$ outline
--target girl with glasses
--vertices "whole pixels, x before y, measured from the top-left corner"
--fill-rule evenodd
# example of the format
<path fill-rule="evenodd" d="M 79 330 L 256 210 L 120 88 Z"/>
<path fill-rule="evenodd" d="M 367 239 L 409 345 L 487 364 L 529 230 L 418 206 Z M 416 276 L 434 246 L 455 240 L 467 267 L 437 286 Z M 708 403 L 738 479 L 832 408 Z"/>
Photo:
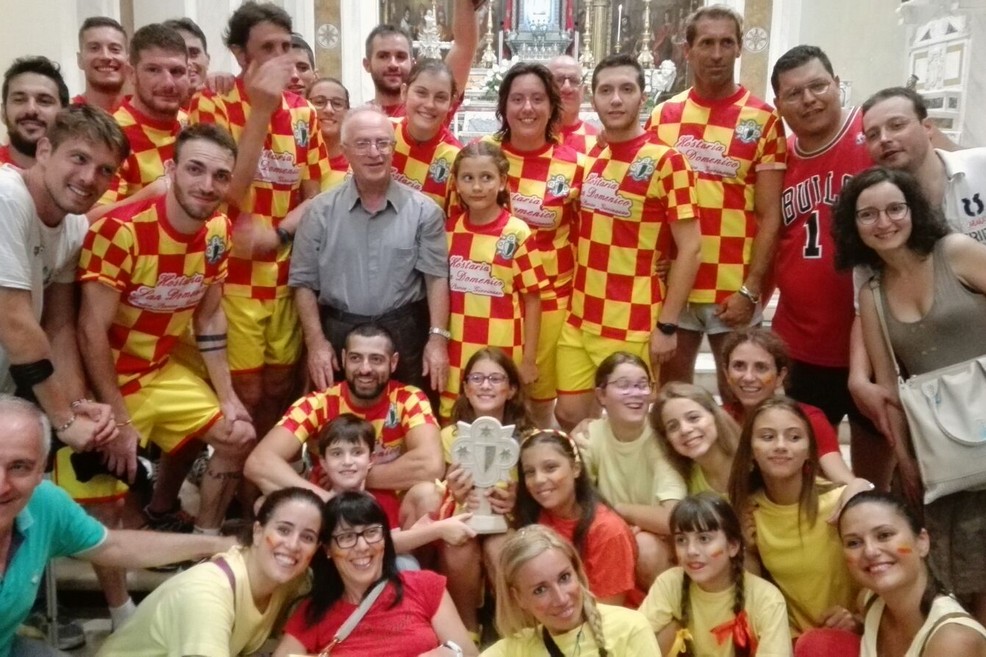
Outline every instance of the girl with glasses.
<path fill-rule="evenodd" d="M 521 446 L 516 521 L 517 529 L 538 523 L 551 528 L 574 545 L 585 566 L 590 590 L 599 601 L 617 605 L 639 601 L 639 591 L 635 591 L 636 544 L 630 527 L 600 496 L 592 484 L 583 463 L 580 451 L 572 439 L 561 431 L 537 431 L 525 438 Z"/>
<path fill-rule="evenodd" d="M 507 183 L 508 163 L 499 147 L 491 143 L 473 142 L 458 153 L 452 167 L 452 173 L 463 212 L 449 219 L 446 226 L 449 261 L 449 302 L 450 308 L 449 377 L 442 395 L 440 416 L 447 419 L 460 390 L 462 365 L 481 347 L 501 348 L 519 365 L 522 384 L 531 384 L 539 378 L 536 360 L 541 314 L 540 294 L 546 281 L 541 255 L 529 227 L 511 213 Z"/>
<path fill-rule="evenodd" d="M 571 544 L 546 527 L 534 525 L 524 528 L 508 539 L 501 555 L 496 583 L 497 595 L 496 623 L 502 639 L 482 653 L 482 657 L 557 657 L 562 656 L 595 657 L 647 657 L 661 654 L 654 635 L 645 618 L 635 611 L 620 607 L 597 603 L 579 555 Z"/>
<path fill-rule="evenodd" d="M 329 77 L 323 77 L 314 82 L 307 95 L 309 102 L 315 107 L 322 135 L 327 148 L 329 159 L 329 170 L 321 179 L 321 191 L 326 191 L 342 183 L 349 172 L 349 164 L 344 154 L 341 139 L 341 125 L 350 107 L 350 97 L 348 91 L 339 80 Z"/>
<path fill-rule="evenodd" d="M 278 657 L 300 654 L 318 654 L 330 644 L 332 657 L 358 656 L 363 657 L 459 657 L 478 653 L 463 625 L 445 588 L 445 578 L 431 571 L 398 571 L 395 550 L 386 516 L 373 498 L 362 492 L 344 492 L 326 503 L 322 536 L 324 552 L 313 563 L 314 583 L 311 597 L 303 602 L 287 622 L 284 635 L 274 654 Z M 378 595 L 347 637 L 332 646 L 336 634 L 365 598 Z"/>
<path fill-rule="evenodd" d="M 687 494 L 685 480 L 671 465 L 647 418 L 649 406 L 654 397 L 653 384 L 649 368 L 640 357 L 621 350 L 604 359 L 597 369 L 595 379 L 595 394 L 599 404 L 606 412 L 602 418 L 590 421 L 586 427 L 582 453 L 587 474 L 603 496 L 632 528 L 637 546 L 636 585 L 642 591 L 646 591 L 657 575 L 671 565 L 670 547 L 665 539 L 669 534 L 669 516 L 675 504 Z"/>
<path fill-rule="evenodd" d="M 517 365 L 502 350 L 488 347 L 475 352 L 464 366 L 462 391 L 451 408 L 450 423 L 441 433 L 447 469 L 446 477 L 446 502 L 440 515 L 445 516 L 475 509 L 478 505 L 477 497 L 480 493 L 474 487 L 471 474 L 453 462 L 452 445 L 458 436 L 457 422 L 470 423 L 481 417 L 491 417 L 506 425 L 514 425 L 514 435 L 519 438 L 534 428 L 527 405 Z M 477 536 L 458 546 L 446 544 L 440 546 L 439 563 L 441 571 L 449 576 L 448 589 L 463 621 L 468 630 L 478 637 L 480 630 L 477 609 L 482 603 L 486 580 L 494 581 L 495 567 L 505 536 L 496 534 Z M 505 516 L 513 514 L 516 501 L 516 469 L 508 482 L 503 482 L 485 492 L 493 512 Z"/>
<path fill-rule="evenodd" d="M 986 317 L 986 246 L 968 236 L 951 233 L 940 214 L 930 206 L 916 180 L 907 172 L 875 167 L 856 176 L 843 189 L 835 209 L 834 233 L 839 267 L 868 266 L 872 276 L 859 292 L 859 312 L 867 356 L 872 364 L 876 385 L 883 399 L 904 494 L 915 507 L 921 504 L 923 493 L 921 478 L 912 450 L 907 422 L 899 405 L 894 356 L 904 377 L 922 374 L 986 354 L 986 332 L 980 330 Z M 980 622 L 986 621 L 986 562 L 981 555 L 986 536 L 983 510 L 986 506 L 986 490 L 964 490 L 940 498 L 925 506 L 924 514 L 931 539 L 931 560 L 946 586 L 971 604 L 970 609 Z M 888 349 L 877 311 L 880 303 L 893 352 Z"/>

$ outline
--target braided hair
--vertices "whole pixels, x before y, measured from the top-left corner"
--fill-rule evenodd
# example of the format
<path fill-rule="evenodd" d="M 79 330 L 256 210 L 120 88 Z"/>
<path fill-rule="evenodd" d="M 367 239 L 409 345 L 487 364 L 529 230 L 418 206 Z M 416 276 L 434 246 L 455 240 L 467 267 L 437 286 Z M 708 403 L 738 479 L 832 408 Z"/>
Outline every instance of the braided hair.
<path fill-rule="evenodd" d="M 723 532 L 728 544 L 736 547 L 736 553 L 730 557 L 730 571 L 734 589 L 733 611 L 734 615 L 734 627 L 749 634 L 749 628 L 745 613 L 744 544 L 740 522 L 727 500 L 711 490 L 684 498 L 675 508 L 670 519 L 671 532 L 674 537 L 686 532 Z M 683 630 L 689 627 L 691 607 L 690 600 L 691 580 L 686 571 L 683 575 L 679 624 Z M 752 641 L 737 641 L 738 631 L 734 629 L 732 633 L 735 657 L 749 657 L 752 653 Z M 690 637 L 686 635 L 682 656 L 694 657 L 696 653 Z"/>
<path fill-rule="evenodd" d="M 519 571 L 525 564 L 549 550 L 556 550 L 569 560 L 581 592 L 584 621 L 592 632 L 600 657 L 608 657 L 601 616 L 594 598 L 589 590 L 587 577 L 580 557 L 574 546 L 551 529 L 542 525 L 534 524 L 522 528 L 505 540 L 501 550 L 496 571 L 496 625 L 500 635 L 506 637 L 514 635 L 526 628 L 537 627 L 538 621 L 533 615 L 518 604 L 514 586 Z M 561 653 L 548 632 L 542 628 L 541 634 L 545 643 L 545 647 L 552 656 Z"/>

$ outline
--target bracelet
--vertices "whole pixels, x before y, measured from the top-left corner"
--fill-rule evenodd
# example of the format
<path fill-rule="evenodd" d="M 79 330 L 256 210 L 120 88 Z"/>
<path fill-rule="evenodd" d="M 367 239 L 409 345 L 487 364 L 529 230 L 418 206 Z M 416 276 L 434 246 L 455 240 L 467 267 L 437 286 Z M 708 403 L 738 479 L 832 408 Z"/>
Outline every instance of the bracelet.
<path fill-rule="evenodd" d="M 121 428 L 125 426 L 131 425 L 133 421 L 132 418 L 130 418 L 124 422 L 119 422 L 114 425 L 118 428 Z"/>
<path fill-rule="evenodd" d="M 760 295 L 754 293 L 744 284 L 739 288 L 738 293 L 742 296 L 746 298 L 755 305 L 760 301 Z"/>
<path fill-rule="evenodd" d="M 430 327 L 428 332 L 429 336 L 434 335 L 440 336 L 447 340 L 450 340 L 452 334 L 447 330 L 437 327 Z"/>
<path fill-rule="evenodd" d="M 77 418 L 76 413 L 72 412 L 69 419 L 63 424 L 53 429 L 56 433 L 60 433 L 65 431 L 70 428 Z"/>
<path fill-rule="evenodd" d="M 43 382 L 54 374 L 54 367 L 51 361 L 45 358 L 30 363 L 16 364 L 9 365 L 8 370 L 12 378 L 19 389 L 29 390 L 34 386 Z"/>

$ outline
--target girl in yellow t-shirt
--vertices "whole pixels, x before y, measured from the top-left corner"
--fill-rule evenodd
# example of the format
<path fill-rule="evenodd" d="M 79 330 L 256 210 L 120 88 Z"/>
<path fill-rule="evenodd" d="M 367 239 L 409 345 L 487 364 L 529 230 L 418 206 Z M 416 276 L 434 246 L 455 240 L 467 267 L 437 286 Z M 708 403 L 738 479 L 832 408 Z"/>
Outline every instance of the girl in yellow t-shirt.
<path fill-rule="evenodd" d="M 783 397 L 771 397 L 752 410 L 743 429 L 735 458 L 729 487 L 732 504 L 745 523 L 744 529 L 752 557 L 759 557 L 760 563 L 784 595 L 787 602 L 792 633 L 801 642 L 807 635 L 814 634 L 806 643 L 820 642 L 822 635 L 853 647 L 836 653 L 848 657 L 858 654 L 861 624 L 852 611 L 857 591 L 846 566 L 837 529 L 825 520 L 834 514 L 844 487 L 836 487 L 824 480 L 815 480 L 819 471 L 818 450 L 809 421 L 796 401 Z"/>
<path fill-rule="evenodd" d="M 482 653 L 480 657 L 556 657 L 560 655 L 578 655 L 582 657 L 646 657 L 660 655 L 655 637 L 645 618 L 638 612 L 624 608 L 597 603 L 590 591 L 581 560 L 573 546 L 552 530 L 539 525 L 531 525 L 520 530 L 507 540 L 501 552 L 496 580 L 497 598 L 496 623 L 502 639 Z"/>
<path fill-rule="evenodd" d="M 792 647 L 784 598 L 775 586 L 745 570 L 743 537 L 739 520 L 726 499 L 710 490 L 682 499 L 671 515 L 671 527 L 679 567 L 672 568 L 658 577 L 640 608 L 656 633 L 664 655 L 669 657 L 699 655 L 706 657 L 790 657 Z"/>
<path fill-rule="evenodd" d="M 471 423 L 480 417 L 493 417 L 505 425 L 514 425 L 516 437 L 534 428 L 526 402 L 517 365 L 502 351 L 495 348 L 484 348 L 473 354 L 463 369 L 463 390 L 451 408 L 451 424 L 442 430 L 443 449 L 447 466 L 445 487 L 447 507 L 454 505 L 454 511 L 448 507 L 442 512 L 442 516 L 468 510 L 477 506 L 472 476 L 453 460 L 452 445 L 457 437 L 457 422 Z M 476 535 L 459 546 L 442 544 L 439 554 L 439 569 L 449 577 L 446 586 L 467 629 L 478 636 L 480 628 L 476 610 L 482 604 L 484 585 L 484 565 L 489 569 L 495 566 L 504 538 L 502 534 Z M 492 511 L 502 515 L 513 513 L 516 497 L 516 471 L 508 482 L 485 491 Z M 489 571 L 485 574 L 492 580 L 496 575 Z"/>
<path fill-rule="evenodd" d="M 687 483 L 689 495 L 709 490 L 727 496 L 729 479 L 740 434 L 739 426 L 715 401 L 711 394 L 701 386 L 671 381 L 662 388 L 651 412 L 651 422 L 671 464 Z"/>

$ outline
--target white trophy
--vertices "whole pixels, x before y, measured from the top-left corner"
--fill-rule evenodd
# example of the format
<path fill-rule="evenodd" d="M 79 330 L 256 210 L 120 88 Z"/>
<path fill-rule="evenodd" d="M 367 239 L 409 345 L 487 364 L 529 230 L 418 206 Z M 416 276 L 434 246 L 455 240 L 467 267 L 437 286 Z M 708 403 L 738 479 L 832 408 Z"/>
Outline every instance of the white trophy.
<path fill-rule="evenodd" d="M 453 462 L 459 464 L 472 475 L 475 488 L 479 494 L 479 506 L 468 523 L 478 534 L 504 533 L 508 529 L 506 518 L 493 512 L 485 493 L 499 481 L 509 481 L 511 470 L 518 461 L 520 448 L 513 437 L 514 425 L 503 426 L 496 418 L 480 417 L 472 423 L 458 422 L 458 436 L 451 448 Z"/>

